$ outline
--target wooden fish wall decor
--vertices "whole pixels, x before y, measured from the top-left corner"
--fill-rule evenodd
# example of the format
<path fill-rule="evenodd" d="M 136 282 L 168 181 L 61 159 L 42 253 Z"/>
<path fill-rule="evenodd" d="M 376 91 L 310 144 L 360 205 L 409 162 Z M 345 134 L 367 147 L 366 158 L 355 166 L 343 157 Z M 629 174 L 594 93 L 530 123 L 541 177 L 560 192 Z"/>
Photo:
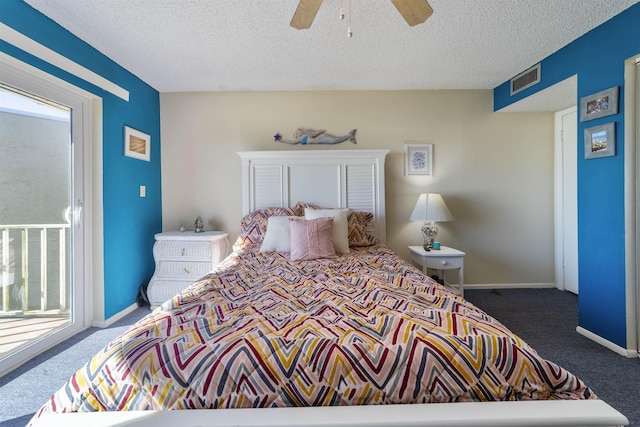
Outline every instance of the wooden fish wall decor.
<path fill-rule="evenodd" d="M 336 136 L 326 133 L 325 130 L 319 130 L 298 128 L 293 134 L 294 140 L 285 140 L 278 132 L 274 137 L 274 141 L 295 145 L 296 144 L 306 145 L 309 144 L 337 144 L 348 140 L 354 144 L 356 144 L 355 133 L 356 135 L 356 129 L 353 130 L 346 135 L 340 136 Z"/>

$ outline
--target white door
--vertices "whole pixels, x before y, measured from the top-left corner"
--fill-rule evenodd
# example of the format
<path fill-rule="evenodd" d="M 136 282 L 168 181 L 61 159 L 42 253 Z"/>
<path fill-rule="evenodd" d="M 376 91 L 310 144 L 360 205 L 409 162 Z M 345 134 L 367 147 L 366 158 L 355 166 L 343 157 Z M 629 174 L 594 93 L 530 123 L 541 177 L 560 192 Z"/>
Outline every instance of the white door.
<path fill-rule="evenodd" d="M 0 69 L 0 189 L 0 336 L 0 376 L 48 348 L 73 335 L 85 326 L 84 261 L 84 231 L 81 208 L 83 203 L 84 179 L 84 144 L 87 121 L 88 101 L 50 81 L 4 64 Z"/>
<path fill-rule="evenodd" d="M 576 106 L 556 113 L 555 118 L 556 140 L 555 144 L 556 192 L 555 198 L 556 204 L 556 279 L 558 288 L 577 294 L 579 290 L 578 278 L 577 215 L 577 113 Z"/>

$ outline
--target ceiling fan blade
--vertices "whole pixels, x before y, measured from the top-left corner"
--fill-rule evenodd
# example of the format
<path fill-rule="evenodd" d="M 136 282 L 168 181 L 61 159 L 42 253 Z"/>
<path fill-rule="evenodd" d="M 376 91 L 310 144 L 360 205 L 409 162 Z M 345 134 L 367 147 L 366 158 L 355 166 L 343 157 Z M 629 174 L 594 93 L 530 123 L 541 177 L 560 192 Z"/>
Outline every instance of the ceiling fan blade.
<path fill-rule="evenodd" d="M 414 26 L 423 23 L 433 14 L 433 10 L 427 1 L 428 0 L 391 0 L 396 8 L 403 17 L 409 26 Z"/>
<path fill-rule="evenodd" d="M 310 28 L 321 4 L 323 0 L 300 0 L 296 10 L 290 24 L 291 27 L 298 29 L 306 29 Z"/>

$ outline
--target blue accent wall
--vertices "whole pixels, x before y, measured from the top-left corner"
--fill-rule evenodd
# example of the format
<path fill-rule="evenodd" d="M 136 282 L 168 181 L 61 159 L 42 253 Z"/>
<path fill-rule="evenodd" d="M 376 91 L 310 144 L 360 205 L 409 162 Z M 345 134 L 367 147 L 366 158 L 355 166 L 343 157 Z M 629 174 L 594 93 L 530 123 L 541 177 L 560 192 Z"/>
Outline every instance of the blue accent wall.
<path fill-rule="evenodd" d="M 626 349 L 625 264 L 624 187 L 624 61 L 640 53 L 640 4 L 636 4 L 541 61 L 541 82 L 511 97 L 508 81 L 494 89 L 494 111 L 500 109 L 574 75 L 578 81 L 576 106 L 582 97 L 616 86 L 620 87 L 619 114 L 578 123 L 578 229 L 579 295 L 579 325 L 584 328 Z M 584 129 L 609 122 L 615 122 L 616 140 L 616 155 L 612 157 L 585 160 L 583 139 Z"/>
<path fill-rule="evenodd" d="M 152 250 L 155 233 L 160 232 L 162 225 L 160 141 L 160 108 L 159 93 L 143 81 L 21 0 L 2 0 L 0 11 L 0 22 L 107 79 L 130 92 L 129 101 L 124 100 L 19 49 L 0 39 L 0 51 L 5 53 L 98 96 L 103 99 L 103 190 L 105 319 L 111 317 L 134 303 L 140 285 L 149 281 L 154 269 Z M 125 125 L 151 135 L 151 162 L 125 157 L 123 145 Z M 139 185 L 145 185 L 147 189 L 146 198 L 139 198 Z"/>

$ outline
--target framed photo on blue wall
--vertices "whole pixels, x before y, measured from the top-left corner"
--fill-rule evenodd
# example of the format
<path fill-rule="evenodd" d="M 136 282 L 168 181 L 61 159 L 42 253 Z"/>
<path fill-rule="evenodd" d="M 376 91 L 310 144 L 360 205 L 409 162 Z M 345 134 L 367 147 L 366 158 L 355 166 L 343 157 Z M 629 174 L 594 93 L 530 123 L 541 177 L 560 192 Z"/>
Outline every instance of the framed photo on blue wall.
<path fill-rule="evenodd" d="M 611 115 L 618 113 L 618 101 L 619 87 L 616 86 L 581 98 L 580 105 L 580 120 L 581 122 Z"/>
<path fill-rule="evenodd" d="M 124 137 L 124 156 L 130 157 L 149 162 L 150 160 L 150 135 L 127 126 L 125 126 L 124 129 L 125 136 Z"/>
<path fill-rule="evenodd" d="M 615 156 L 615 122 L 605 124 L 584 129 L 584 141 L 585 159 L 591 159 L 604 157 Z"/>

